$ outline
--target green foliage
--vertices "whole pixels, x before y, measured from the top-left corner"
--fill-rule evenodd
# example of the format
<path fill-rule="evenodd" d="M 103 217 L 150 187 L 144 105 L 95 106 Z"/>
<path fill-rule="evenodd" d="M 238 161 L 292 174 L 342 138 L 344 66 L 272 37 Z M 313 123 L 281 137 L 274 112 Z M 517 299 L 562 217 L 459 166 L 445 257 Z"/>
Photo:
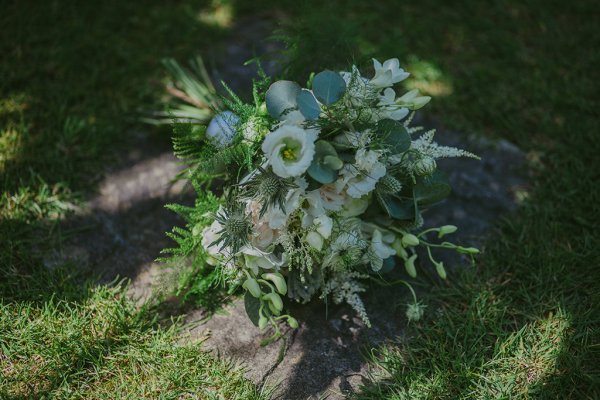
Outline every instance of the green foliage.
<path fill-rule="evenodd" d="M 315 75 L 312 81 L 312 88 L 315 95 L 322 103 L 328 106 L 340 100 L 346 90 L 346 84 L 342 77 L 337 72 L 326 70 Z"/>

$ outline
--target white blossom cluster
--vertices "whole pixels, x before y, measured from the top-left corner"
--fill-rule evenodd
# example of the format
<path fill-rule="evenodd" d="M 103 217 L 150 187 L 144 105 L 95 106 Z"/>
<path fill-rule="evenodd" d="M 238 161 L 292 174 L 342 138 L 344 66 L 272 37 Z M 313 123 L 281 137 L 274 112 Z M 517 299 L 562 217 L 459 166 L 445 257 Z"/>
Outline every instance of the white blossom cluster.
<path fill-rule="evenodd" d="M 258 307 L 258 325 L 262 328 L 284 316 L 293 327 L 298 322 L 283 313 L 283 298 L 305 302 L 314 292 L 321 298 L 350 304 L 366 324 L 370 324 L 360 293 L 366 290 L 365 279 L 383 274 L 402 262 L 411 276 L 416 256 L 413 249 L 423 240 L 409 229 L 421 218 L 420 209 L 427 206 L 427 191 L 434 183 L 435 159 L 443 157 L 473 156 L 466 151 L 435 145 L 431 131 L 412 139 L 408 115 L 428 103 L 431 97 L 420 95 L 415 89 L 398 97 L 393 86 L 410 76 L 395 58 L 383 62 L 373 61 L 374 74 L 371 79 L 363 77 L 354 65 L 349 72 L 325 71 L 314 78 L 311 89 L 303 89 L 288 81 L 275 82 L 266 94 L 266 113 L 243 119 L 229 110 L 217 115 L 206 129 L 207 138 L 221 147 L 230 146 L 237 134 L 243 142 L 256 145 L 255 169 L 239 178 L 235 188 L 225 188 L 235 194 L 216 214 L 214 221 L 202 232 L 202 245 L 209 255 L 208 262 L 213 265 L 237 271 L 250 298 Z M 235 212 L 228 210 L 233 204 L 237 207 Z"/>

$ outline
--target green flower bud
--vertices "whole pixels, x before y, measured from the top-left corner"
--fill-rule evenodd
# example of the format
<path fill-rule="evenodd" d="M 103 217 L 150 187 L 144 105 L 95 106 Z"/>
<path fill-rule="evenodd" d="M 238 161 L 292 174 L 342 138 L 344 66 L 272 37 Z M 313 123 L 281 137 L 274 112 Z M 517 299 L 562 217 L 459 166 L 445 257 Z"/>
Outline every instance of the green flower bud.
<path fill-rule="evenodd" d="M 264 330 L 266 327 L 268 323 L 268 318 L 261 314 L 259 319 L 258 326 L 260 330 Z"/>
<path fill-rule="evenodd" d="M 424 313 L 426 307 L 427 306 L 422 304 L 417 302 L 418 303 L 409 304 L 406 311 L 406 315 L 409 321 L 419 321 L 422 317 Z"/>
<path fill-rule="evenodd" d="M 444 267 L 443 262 L 436 262 L 435 264 L 436 270 L 438 274 L 440 277 L 441 278 L 445 280 L 447 277 L 447 275 Z"/>
<path fill-rule="evenodd" d="M 284 278 L 281 274 L 277 273 L 266 273 L 262 275 L 263 278 L 272 281 L 275 285 L 276 287 L 278 292 L 282 295 L 286 295 L 287 293 L 287 287 L 286 282 Z"/>
<path fill-rule="evenodd" d="M 401 240 L 398 236 L 394 241 L 391 245 L 391 246 L 396 252 L 397 256 L 405 260 L 408 258 L 408 254 L 401 242 Z"/>
<path fill-rule="evenodd" d="M 424 157 L 414 163 L 413 169 L 417 175 L 422 176 L 431 175 L 435 170 L 437 166 L 436 162 L 433 158 L 429 157 Z"/>
<path fill-rule="evenodd" d="M 402 236 L 401 242 L 404 247 L 413 247 L 419 245 L 420 241 L 419 240 L 415 235 L 409 233 Z"/>
<path fill-rule="evenodd" d="M 451 234 L 457 231 L 458 229 L 456 226 L 452 225 L 446 225 L 441 227 L 440 226 L 438 233 L 438 238 L 442 238 L 444 235 Z"/>
<path fill-rule="evenodd" d="M 405 268 L 407 272 L 412 278 L 416 278 L 417 274 L 415 266 L 415 261 L 417 258 L 417 254 L 415 254 L 408 258 L 405 262 Z"/>
<path fill-rule="evenodd" d="M 296 329 L 299 327 L 298 321 L 294 318 L 290 316 L 291 317 L 288 317 L 287 321 L 291 328 Z"/>
<path fill-rule="evenodd" d="M 261 294 L 261 290 L 259 285 L 257 281 L 253 278 L 249 278 L 243 283 L 242 287 L 248 291 L 253 296 L 257 298 L 259 298 Z"/>
<path fill-rule="evenodd" d="M 272 311 L 274 307 L 274 309 L 277 310 L 277 314 L 279 314 L 279 312 L 283 310 L 283 303 L 281 297 L 276 293 L 272 292 L 267 294 L 262 297 L 269 302 L 269 306 L 273 305 Z"/>
<path fill-rule="evenodd" d="M 480 250 L 474 247 L 470 247 L 466 248 L 461 246 L 457 246 L 456 249 L 457 252 L 463 254 L 473 255 L 481 253 L 480 252 Z"/>

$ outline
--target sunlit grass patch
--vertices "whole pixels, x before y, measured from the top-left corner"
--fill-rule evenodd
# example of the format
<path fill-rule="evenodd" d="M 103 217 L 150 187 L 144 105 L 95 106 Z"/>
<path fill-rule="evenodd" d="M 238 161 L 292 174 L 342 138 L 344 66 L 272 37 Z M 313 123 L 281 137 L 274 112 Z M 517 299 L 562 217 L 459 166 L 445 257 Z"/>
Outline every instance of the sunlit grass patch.
<path fill-rule="evenodd" d="M 243 377 L 243 370 L 233 363 L 218 358 L 204 351 L 200 343 L 183 345 L 178 343 L 179 326 L 173 325 L 167 329 L 156 328 L 151 313 L 137 310 L 122 289 L 102 287 L 80 292 L 82 297 L 80 301 L 52 299 L 42 302 L 25 301 L 13 302 L 0 299 L 0 398 L 114 398 L 115 394 L 120 398 L 199 398 L 268 399 L 266 388 L 262 393 Z"/>

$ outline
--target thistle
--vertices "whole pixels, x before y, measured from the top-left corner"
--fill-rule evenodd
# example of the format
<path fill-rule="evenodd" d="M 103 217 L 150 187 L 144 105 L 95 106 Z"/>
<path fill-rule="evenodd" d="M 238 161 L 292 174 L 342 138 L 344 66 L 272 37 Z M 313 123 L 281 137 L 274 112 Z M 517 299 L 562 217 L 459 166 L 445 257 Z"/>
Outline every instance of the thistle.
<path fill-rule="evenodd" d="M 286 197 L 290 189 L 297 187 L 291 179 L 279 177 L 269 169 L 258 167 L 258 173 L 242 186 L 247 190 L 245 197 L 256 201 L 262 204 L 259 216 L 261 219 L 270 207 L 279 206 L 280 209 L 285 212 L 285 205 Z"/>
<path fill-rule="evenodd" d="M 235 203 L 231 207 L 225 208 L 215 215 L 215 219 L 220 223 L 223 228 L 217 233 L 221 236 L 216 240 L 209 246 L 220 245 L 220 249 L 227 247 L 231 249 L 232 254 L 238 253 L 240 249 L 249 243 L 249 237 L 252 232 L 252 223 L 241 205 Z"/>

